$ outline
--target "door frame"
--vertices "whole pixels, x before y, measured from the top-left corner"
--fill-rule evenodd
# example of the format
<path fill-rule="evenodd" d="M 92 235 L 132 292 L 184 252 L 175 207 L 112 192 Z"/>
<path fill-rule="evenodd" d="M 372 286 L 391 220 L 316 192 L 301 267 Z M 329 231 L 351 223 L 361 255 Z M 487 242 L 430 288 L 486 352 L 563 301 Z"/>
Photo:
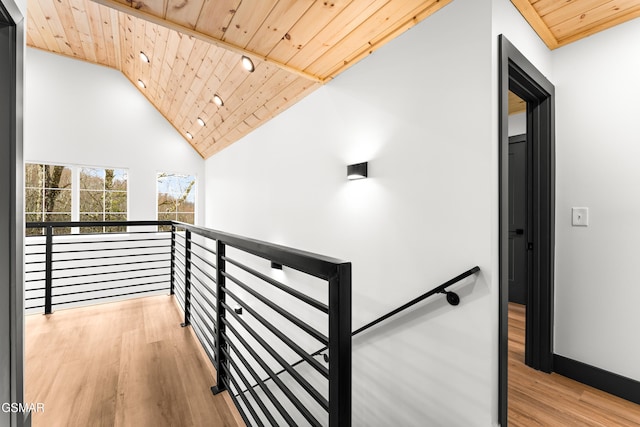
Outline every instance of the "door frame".
<path fill-rule="evenodd" d="M 528 243 L 531 247 L 528 252 L 529 282 L 527 297 L 525 350 L 525 364 L 546 373 L 553 370 L 553 329 L 555 209 L 555 87 L 503 34 L 499 39 L 499 165 L 499 409 L 499 423 L 506 427 L 508 408 L 507 396 L 508 390 L 508 252 L 508 173 L 509 169 L 508 142 L 508 91 L 510 90 L 527 102 L 527 161 L 531 168 L 530 198 L 532 202 L 528 208 Z"/>
<path fill-rule="evenodd" d="M 2 388 L 7 385 L 4 381 L 8 381 L 8 403 L 24 403 L 24 295 L 23 257 L 24 223 L 23 202 L 24 180 L 23 163 L 23 100 L 24 58 L 24 17 L 14 0 L 0 0 L 0 76 L 0 104 L 0 164 L 0 177 L 8 186 L 8 191 L 2 193 L 0 219 L 2 241 L 0 245 L 0 265 L 2 265 L 0 280 L 2 323 L 9 322 L 1 327 L 0 347 L 4 353 L 0 354 L 2 376 L 8 372 L 8 378 L 3 378 Z M 31 426 L 30 414 L 18 412 L 0 413 L 0 424 L 14 427 Z"/>

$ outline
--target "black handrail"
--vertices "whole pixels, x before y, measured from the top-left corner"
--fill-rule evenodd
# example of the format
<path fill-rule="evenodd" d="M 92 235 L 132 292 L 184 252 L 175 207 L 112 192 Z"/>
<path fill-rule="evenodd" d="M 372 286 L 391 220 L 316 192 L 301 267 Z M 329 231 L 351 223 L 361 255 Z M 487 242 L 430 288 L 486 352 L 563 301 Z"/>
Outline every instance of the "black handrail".
<path fill-rule="evenodd" d="M 447 302 L 452 305 L 458 305 L 460 301 L 459 296 L 455 293 L 450 291 L 446 291 L 447 288 L 460 281 L 480 271 L 480 267 L 476 266 L 472 268 L 423 294 L 401 306 L 383 315 L 352 332 L 352 337 L 368 329 L 401 312 L 407 309 L 429 297 L 435 294 L 441 293 L 446 294 Z"/>

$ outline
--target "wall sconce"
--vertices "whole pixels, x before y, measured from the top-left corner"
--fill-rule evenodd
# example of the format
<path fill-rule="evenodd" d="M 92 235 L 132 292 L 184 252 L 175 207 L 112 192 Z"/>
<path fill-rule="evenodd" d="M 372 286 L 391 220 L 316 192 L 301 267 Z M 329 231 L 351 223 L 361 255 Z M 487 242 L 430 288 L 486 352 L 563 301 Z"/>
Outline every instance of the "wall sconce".
<path fill-rule="evenodd" d="M 282 264 L 281 264 L 271 261 L 271 268 L 273 269 L 282 270 L 283 268 Z"/>
<path fill-rule="evenodd" d="M 362 163 L 354 164 L 347 166 L 347 178 L 350 180 L 355 180 L 360 179 L 367 178 L 368 174 L 368 165 L 367 161 Z"/>

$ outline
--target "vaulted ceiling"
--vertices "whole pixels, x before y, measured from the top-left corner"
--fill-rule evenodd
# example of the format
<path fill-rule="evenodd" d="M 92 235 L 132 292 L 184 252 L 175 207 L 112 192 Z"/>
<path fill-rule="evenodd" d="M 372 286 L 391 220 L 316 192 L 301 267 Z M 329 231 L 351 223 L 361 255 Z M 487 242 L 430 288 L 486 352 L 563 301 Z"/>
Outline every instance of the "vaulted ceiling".
<path fill-rule="evenodd" d="M 510 0 L 550 49 L 554 49 L 565 45 L 635 18 L 640 17 L 640 0 Z"/>
<path fill-rule="evenodd" d="M 118 69 L 128 78 L 203 157 L 207 158 L 255 129 L 390 40 L 446 5 L 450 0 L 122 0 L 28 0 L 27 45 Z M 249 72 L 242 65 L 242 55 L 253 60 L 255 71 Z M 216 95 L 222 104 L 213 101 Z M 142 60 L 141 51 L 149 61 Z"/>

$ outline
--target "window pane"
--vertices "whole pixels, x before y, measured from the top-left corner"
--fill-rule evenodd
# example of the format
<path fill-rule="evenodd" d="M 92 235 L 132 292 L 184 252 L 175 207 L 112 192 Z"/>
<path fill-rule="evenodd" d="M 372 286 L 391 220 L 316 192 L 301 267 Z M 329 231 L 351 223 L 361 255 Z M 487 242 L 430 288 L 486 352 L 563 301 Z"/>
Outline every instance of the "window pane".
<path fill-rule="evenodd" d="M 194 223 L 195 203 L 195 176 L 179 174 L 159 173 L 157 181 L 158 195 L 158 206 L 157 208 L 159 220 L 166 220 L 170 219 Z"/>
<path fill-rule="evenodd" d="M 44 199 L 45 207 L 47 212 L 70 213 L 71 211 L 71 190 L 47 189 L 44 192 Z"/>
<path fill-rule="evenodd" d="M 44 166 L 40 164 L 34 164 L 27 163 L 25 166 L 25 187 L 29 187 L 42 188 L 44 180 Z"/>
<path fill-rule="evenodd" d="M 80 213 L 91 212 L 104 212 L 104 191 L 94 191 L 84 190 L 80 192 Z"/>
<path fill-rule="evenodd" d="M 113 172 L 114 173 L 111 188 L 106 189 L 110 189 L 122 191 L 126 191 L 127 189 L 128 175 L 126 170 L 122 169 L 114 169 Z"/>
<path fill-rule="evenodd" d="M 194 214 L 184 213 L 178 213 L 178 221 L 187 223 L 192 224 L 194 223 Z"/>
<path fill-rule="evenodd" d="M 80 172 L 80 190 L 105 190 L 105 169 L 97 168 L 82 168 Z"/>
<path fill-rule="evenodd" d="M 25 191 L 25 212 L 36 212 L 43 213 L 43 189 L 35 189 L 27 188 Z"/>
<path fill-rule="evenodd" d="M 44 188 L 51 188 L 55 189 L 60 188 L 71 188 L 71 169 L 63 166 L 53 165 L 44 165 L 45 176 Z"/>
<path fill-rule="evenodd" d="M 115 191 L 111 192 L 105 192 L 105 212 L 114 212 L 123 213 L 127 212 L 127 193 L 119 191 Z"/>
<path fill-rule="evenodd" d="M 39 222 L 43 221 L 43 213 L 39 212 L 40 213 L 27 213 L 26 216 L 26 222 Z"/>
<path fill-rule="evenodd" d="M 165 220 L 176 220 L 176 214 L 174 213 L 158 213 L 158 220 L 164 221 Z"/>
<path fill-rule="evenodd" d="M 106 213 L 105 216 L 105 221 L 125 221 L 127 220 L 127 216 L 126 214 L 122 214 Z"/>

